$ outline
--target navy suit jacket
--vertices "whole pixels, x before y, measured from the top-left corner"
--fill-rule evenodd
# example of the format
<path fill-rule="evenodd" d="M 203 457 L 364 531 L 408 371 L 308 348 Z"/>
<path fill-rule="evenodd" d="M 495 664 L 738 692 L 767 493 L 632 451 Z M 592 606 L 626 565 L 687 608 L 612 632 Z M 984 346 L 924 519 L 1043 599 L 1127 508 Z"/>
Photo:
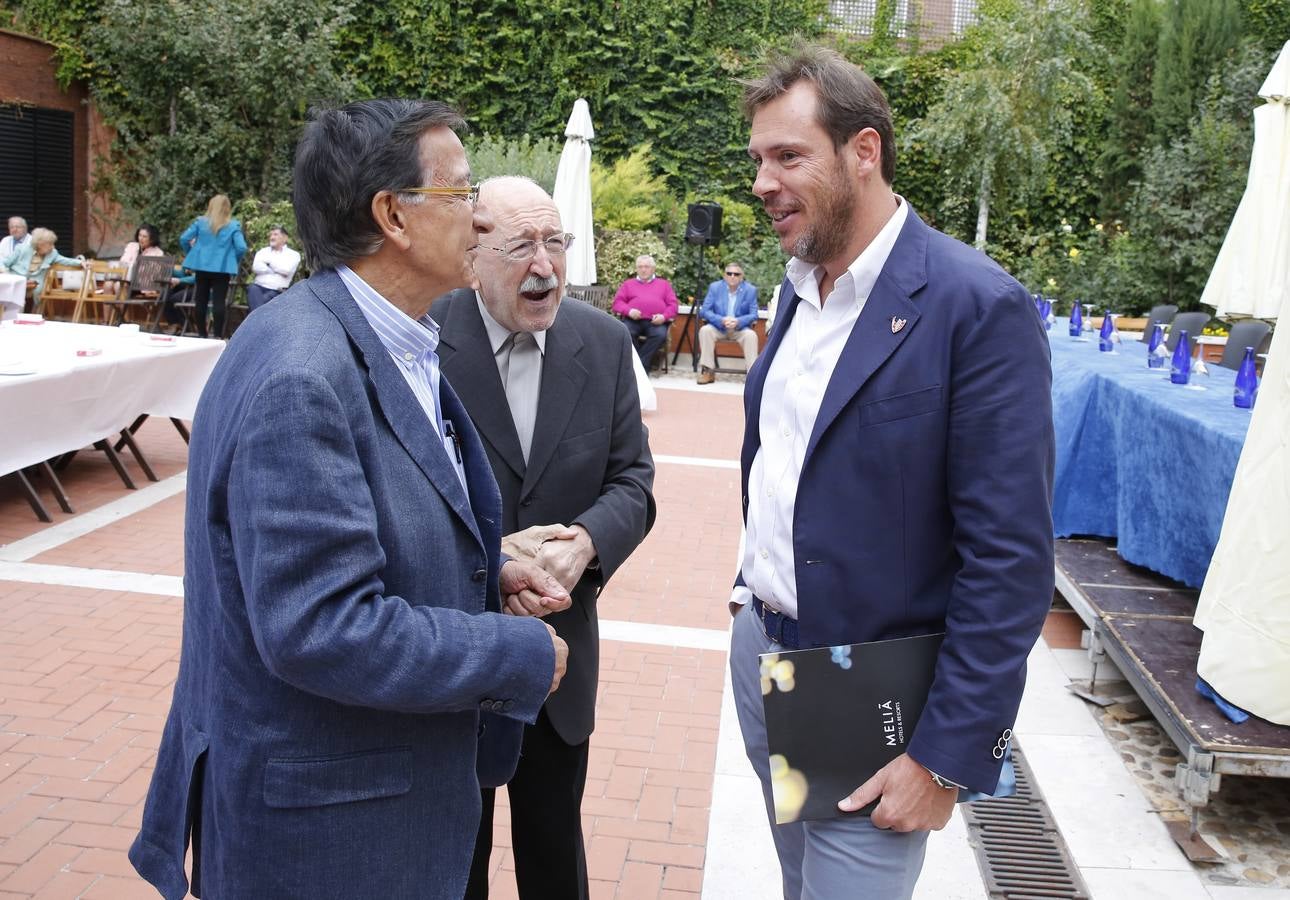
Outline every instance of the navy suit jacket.
<path fill-rule="evenodd" d="M 1013 724 L 1025 682 L 1025 662 L 1051 604 L 1054 582 L 1051 504 L 1054 455 L 1049 348 L 1042 324 L 1025 289 L 984 255 L 928 227 L 912 210 L 841 354 L 809 439 L 797 492 L 792 536 L 802 646 L 828 646 L 945 631 L 929 700 L 909 745 L 909 755 L 928 768 L 975 791 L 994 792 L 1002 764 L 994 751 Z M 746 430 L 742 453 L 744 515 L 748 508 L 748 473 L 760 446 L 759 419 L 764 382 L 800 302 L 787 279 L 781 289 L 781 312 L 769 344 L 749 373 L 745 393 Z"/>
<path fill-rule="evenodd" d="M 710 285 L 700 310 L 700 316 L 708 323 L 720 330 L 724 331 L 723 323 L 729 290 L 724 280 L 718 280 Z M 757 287 L 743 280 L 736 289 L 736 303 L 733 315 L 738 319 L 737 329 L 749 328 L 756 320 L 758 315 L 758 296 Z"/>
<path fill-rule="evenodd" d="M 223 354 L 199 401 L 190 444 L 185 532 L 184 623 L 180 668 L 131 862 L 167 899 L 186 896 L 185 848 L 192 830 L 194 895 L 218 898 L 461 898 L 480 818 L 476 755 L 481 708 L 533 723 L 549 689 L 555 655 L 542 622 L 497 614 L 498 584 L 501 501 L 484 449 L 450 386 L 441 383 L 442 412 L 460 432 L 469 496 L 414 395 L 336 273 L 324 271 L 295 286 L 247 319 Z"/>

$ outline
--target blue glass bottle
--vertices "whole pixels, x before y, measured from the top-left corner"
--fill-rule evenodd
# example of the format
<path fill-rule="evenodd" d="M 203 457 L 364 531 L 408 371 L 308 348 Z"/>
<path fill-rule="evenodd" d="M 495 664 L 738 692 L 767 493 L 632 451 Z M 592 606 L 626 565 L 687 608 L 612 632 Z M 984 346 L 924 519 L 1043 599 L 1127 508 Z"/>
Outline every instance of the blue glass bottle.
<path fill-rule="evenodd" d="M 1040 312 L 1044 325 L 1046 331 L 1051 329 L 1053 323 L 1052 308 L 1051 302 L 1046 299 L 1042 299 L 1040 303 Z"/>
<path fill-rule="evenodd" d="M 1172 357 L 1170 379 L 1172 383 L 1186 385 L 1189 381 L 1191 366 L 1191 346 L 1188 332 L 1184 329 L 1180 334 Z"/>
<path fill-rule="evenodd" d="M 1104 316 L 1102 325 L 1099 334 L 1099 351 L 1104 352 L 1109 352 L 1114 350 L 1114 343 L 1112 337 L 1114 330 L 1114 321 L 1109 310 Z"/>
<path fill-rule="evenodd" d="M 1083 323 L 1080 304 L 1076 301 L 1073 306 L 1069 322 L 1069 335 L 1073 338 L 1078 338 L 1081 336 Z"/>
<path fill-rule="evenodd" d="M 1152 330 L 1148 344 L 1147 353 L 1147 363 L 1149 368 L 1162 368 L 1164 360 L 1162 356 L 1157 352 L 1164 339 L 1164 333 L 1162 324 L 1157 323 L 1152 326 Z"/>
<path fill-rule="evenodd" d="M 1258 378 L 1255 363 L 1253 347 L 1246 347 L 1243 358 L 1236 375 L 1234 395 L 1234 405 L 1239 408 L 1251 409 L 1256 401 L 1258 389 Z"/>

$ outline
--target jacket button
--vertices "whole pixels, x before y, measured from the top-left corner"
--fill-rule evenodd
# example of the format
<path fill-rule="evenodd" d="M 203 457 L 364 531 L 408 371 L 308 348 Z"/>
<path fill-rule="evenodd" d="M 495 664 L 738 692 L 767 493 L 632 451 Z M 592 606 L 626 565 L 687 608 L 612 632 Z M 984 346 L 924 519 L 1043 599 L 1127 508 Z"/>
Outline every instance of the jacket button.
<path fill-rule="evenodd" d="M 491 699 L 484 699 L 479 704 L 482 710 L 487 711 L 491 711 L 493 702 Z"/>
<path fill-rule="evenodd" d="M 507 712 L 511 711 L 514 705 L 514 701 L 510 700 L 506 700 L 502 705 L 502 711 Z"/>
<path fill-rule="evenodd" d="M 487 577 L 487 570 L 482 568 L 473 572 L 471 576 L 472 580 L 477 583 L 484 582 Z"/>

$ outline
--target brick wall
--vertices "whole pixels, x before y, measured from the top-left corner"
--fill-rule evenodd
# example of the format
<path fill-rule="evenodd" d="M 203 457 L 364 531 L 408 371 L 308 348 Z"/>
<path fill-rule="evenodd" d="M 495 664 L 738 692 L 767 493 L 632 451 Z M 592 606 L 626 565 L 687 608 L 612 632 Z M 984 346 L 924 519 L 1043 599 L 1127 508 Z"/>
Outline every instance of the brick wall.
<path fill-rule="evenodd" d="M 123 230 L 115 220 L 120 217 L 116 207 L 92 192 L 94 158 L 105 153 L 111 142 L 111 130 L 105 127 L 89 101 L 84 84 L 74 83 L 65 90 L 60 87 L 56 78 L 55 45 L 17 32 L 0 29 L 0 71 L 5 75 L 0 81 L 0 104 L 45 108 L 72 113 L 74 117 L 73 142 L 73 225 L 76 235 L 69 252 L 78 253 L 93 252 L 101 256 L 114 249 L 118 251 L 129 238 L 129 225 Z M 0 210 L 0 218 L 8 218 L 8 211 Z M 30 227 L 38 227 L 43 223 L 29 222 Z"/>

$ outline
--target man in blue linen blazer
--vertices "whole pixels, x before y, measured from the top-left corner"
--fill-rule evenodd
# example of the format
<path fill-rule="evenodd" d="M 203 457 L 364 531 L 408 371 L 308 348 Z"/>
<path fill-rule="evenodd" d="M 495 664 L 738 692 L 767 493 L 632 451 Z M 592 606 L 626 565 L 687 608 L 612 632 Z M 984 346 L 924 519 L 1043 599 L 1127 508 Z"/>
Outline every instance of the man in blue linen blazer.
<path fill-rule="evenodd" d="M 191 834 L 193 895 L 211 898 L 461 898 L 481 810 L 476 768 L 481 710 L 532 723 L 562 670 L 563 644 L 543 621 L 499 615 L 499 589 L 557 609 L 569 599 L 534 563 L 500 559 L 501 500 L 486 455 L 465 411 L 446 381 L 427 399 L 423 365 L 392 354 L 387 327 L 420 337 L 433 348 L 431 320 L 418 317 L 442 291 L 468 282 L 466 252 L 492 225 L 475 210 L 455 112 L 431 101 L 369 101 L 315 113 L 296 151 L 295 210 L 316 274 L 246 321 L 228 346 L 203 393 L 192 429 L 185 529 L 185 608 L 180 670 L 131 862 L 167 899 L 186 896 L 185 851 Z"/>
<path fill-rule="evenodd" d="M 805 45 L 771 60 L 766 76 L 746 84 L 745 109 L 752 121 L 748 150 L 759 170 L 753 186 L 791 259 L 773 337 L 746 380 L 741 500 L 749 537 L 733 599 L 732 680 L 747 752 L 772 802 L 757 654 L 785 647 L 822 647 L 944 632 L 929 698 L 903 754 L 837 803 L 848 814 L 879 800 L 871 818 L 850 817 L 773 826 L 787 898 L 910 897 L 919 874 L 927 832 L 945 826 L 961 788 L 994 793 L 1023 691 L 1026 661 L 1051 603 L 1054 582 L 1051 492 L 1054 454 L 1048 342 L 1026 291 L 986 256 L 931 228 L 892 189 L 895 144 L 887 100 L 870 78 L 835 52 Z"/>
<path fill-rule="evenodd" d="M 706 323 L 698 330 L 701 353 L 698 383 L 706 385 L 715 381 L 715 343 L 721 339 L 738 341 L 744 354 L 745 370 L 750 369 L 757 356 L 758 338 L 753 328 L 758 316 L 757 288 L 746 281 L 742 265 L 734 261 L 725 264 L 722 280 L 711 283 L 700 309 L 700 318 Z M 729 306 L 732 292 L 734 296 L 733 309 Z"/>

